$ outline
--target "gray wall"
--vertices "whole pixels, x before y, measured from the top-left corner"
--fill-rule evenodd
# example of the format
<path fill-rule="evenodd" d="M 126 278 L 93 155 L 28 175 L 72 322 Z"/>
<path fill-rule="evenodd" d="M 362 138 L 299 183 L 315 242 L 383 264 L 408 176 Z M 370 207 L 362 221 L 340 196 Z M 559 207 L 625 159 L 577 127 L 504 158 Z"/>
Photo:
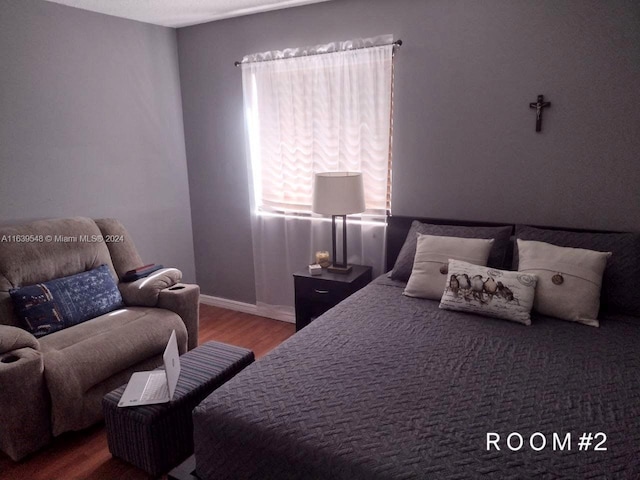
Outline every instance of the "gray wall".
<path fill-rule="evenodd" d="M 393 207 L 394 214 L 640 231 L 640 3 L 633 1 L 438 0 L 434 1 L 337 0 L 331 2 L 222 21 L 178 30 L 178 41 L 193 222 L 198 278 L 205 293 L 251 302 L 255 299 L 242 114 L 241 72 L 232 65 L 246 53 L 391 33 L 406 42 L 397 55 L 395 83 Z M 543 93 L 553 106 L 544 113 L 543 133 L 534 132 L 534 113 L 527 105 Z"/>
<path fill-rule="evenodd" d="M 195 270 L 175 30 L 107 16 L 38 0 L 3 0 L 0 9 L 0 224 L 13 224 L 42 218 L 76 216 L 119 218 L 130 231 L 145 262 L 156 262 L 181 268 L 187 281 L 195 281 Z"/>

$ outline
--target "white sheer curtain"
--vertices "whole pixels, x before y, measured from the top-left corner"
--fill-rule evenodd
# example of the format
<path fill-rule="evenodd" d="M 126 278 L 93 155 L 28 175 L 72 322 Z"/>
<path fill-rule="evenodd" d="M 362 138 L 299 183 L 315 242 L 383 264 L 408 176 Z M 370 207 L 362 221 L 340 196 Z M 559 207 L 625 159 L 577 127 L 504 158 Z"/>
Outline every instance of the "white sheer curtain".
<path fill-rule="evenodd" d="M 292 272 L 306 268 L 316 250 L 331 250 L 331 223 L 326 219 L 311 213 L 313 173 L 327 171 L 362 171 L 367 211 L 361 216 L 348 217 L 348 263 L 373 265 L 374 275 L 384 272 L 384 216 L 389 207 L 391 113 L 392 93 L 392 36 L 383 36 L 378 38 L 331 44 L 315 47 L 257 54 L 245 57 L 242 61 L 244 98 L 252 194 L 252 230 L 257 302 L 261 314 L 281 318 L 291 314 L 294 299 Z"/>

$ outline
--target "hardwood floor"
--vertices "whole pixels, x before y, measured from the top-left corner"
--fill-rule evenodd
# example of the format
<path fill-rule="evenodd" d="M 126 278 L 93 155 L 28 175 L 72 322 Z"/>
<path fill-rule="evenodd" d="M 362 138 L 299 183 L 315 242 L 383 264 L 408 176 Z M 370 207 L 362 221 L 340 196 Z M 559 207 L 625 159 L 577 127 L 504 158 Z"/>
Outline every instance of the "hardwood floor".
<path fill-rule="evenodd" d="M 0 479 L 52 480 L 57 479 L 145 479 L 150 478 L 146 473 L 118 459 L 112 457 L 108 449 L 104 424 L 99 424 L 81 432 L 71 432 L 56 438 L 51 445 L 22 461 L 17 463 L 13 462 L 4 454 L 0 452 Z M 258 359 L 295 333 L 295 325 L 288 323 L 201 304 L 199 343 L 213 340 L 240 346 L 253 350 Z"/>

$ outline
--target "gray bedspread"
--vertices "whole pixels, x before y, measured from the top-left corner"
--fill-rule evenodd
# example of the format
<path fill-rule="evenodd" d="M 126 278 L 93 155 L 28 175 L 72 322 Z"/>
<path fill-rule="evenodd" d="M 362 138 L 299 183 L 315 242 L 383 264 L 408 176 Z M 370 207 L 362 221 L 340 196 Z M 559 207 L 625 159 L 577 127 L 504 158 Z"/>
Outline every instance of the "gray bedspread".
<path fill-rule="evenodd" d="M 639 478 L 640 472 L 640 318 L 605 316 L 599 328 L 535 316 L 532 326 L 438 309 L 438 302 L 401 296 L 401 285 L 381 277 L 302 330 L 208 397 L 194 412 L 196 470 L 201 479 L 267 478 L 272 479 L 437 478 Z M 585 451 L 579 451 L 579 436 L 588 432 L 606 434 L 605 451 L 594 451 L 595 442 Z M 520 432 L 526 443 L 520 451 L 510 451 L 504 441 L 511 432 Z M 529 444 L 530 434 L 541 431 L 549 442 L 543 451 L 534 451 Z M 553 450 L 553 433 L 563 440 L 568 432 L 571 436 L 570 450 Z M 487 432 L 500 433 L 500 451 L 487 451 Z M 533 443 L 538 448 L 543 440 L 537 436 Z M 518 447 L 517 437 L 512 437 L 512 446 Z"/>

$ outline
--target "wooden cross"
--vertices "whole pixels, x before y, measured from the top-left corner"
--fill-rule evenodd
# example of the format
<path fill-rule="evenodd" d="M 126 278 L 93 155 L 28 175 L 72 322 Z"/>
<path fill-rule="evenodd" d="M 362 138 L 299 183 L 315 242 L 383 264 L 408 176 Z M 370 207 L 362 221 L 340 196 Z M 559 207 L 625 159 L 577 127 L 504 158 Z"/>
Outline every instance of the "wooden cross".
<path fill-rule="evenodd" d="M 538 95 L 536 103 L 530 103 L 528 107 L 536 109 L 536 132 L 540 132 L 541 130 L 542 113 L 542 109 L 546 107 L 550 107 L 551 103 L 549 102 L 544 102 L 543 95 Z"/>

